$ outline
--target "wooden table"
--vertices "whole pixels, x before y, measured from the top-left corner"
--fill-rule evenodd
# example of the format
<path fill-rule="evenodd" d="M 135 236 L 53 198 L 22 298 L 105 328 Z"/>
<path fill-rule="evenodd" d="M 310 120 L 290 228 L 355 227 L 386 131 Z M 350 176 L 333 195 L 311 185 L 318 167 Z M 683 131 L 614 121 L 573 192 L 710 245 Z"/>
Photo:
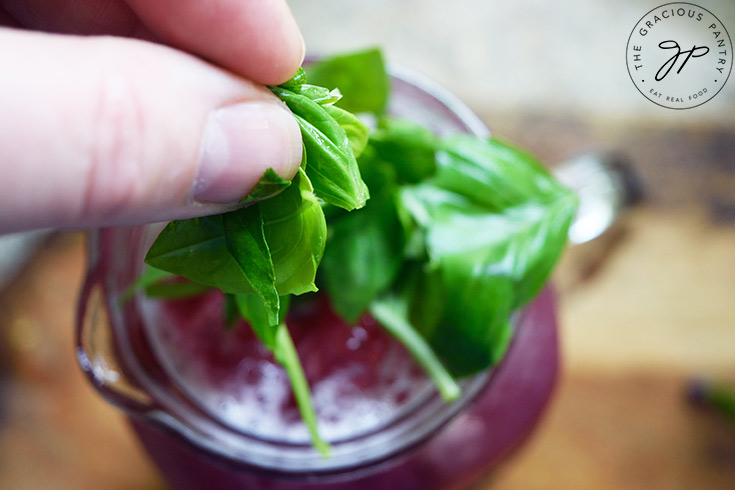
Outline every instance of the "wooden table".
<path fill-rule="evenodd" d="M 602 241 L 569 251 L 556 275 L 560 287 L 564 375 L 552 406 L 532 440 L 498 472 L 475 488 L 518 489 L 649 489 L 735 489 L 735 423 L 710 412 L 692 408 L 683 398 L 688 379 L 702 375 L 735 387 L 735 128 L 691 126 L 676 129 L 559 118 L 493 114 L 488 126 L 555 163 L 576 149 L 621 148 L 632 158 L 647 190 L 647 200 Z M 159 489 L 165 487 L 127 430 L 120 414 L 101 400 L 83 378 L 73 356 L 72 333 L 74 309 L 84 267 L 82 234 L 61 234 L 52 238 L 18 279 L 0 297 L 0 435 L 0 487 L 10 489 Z"/>

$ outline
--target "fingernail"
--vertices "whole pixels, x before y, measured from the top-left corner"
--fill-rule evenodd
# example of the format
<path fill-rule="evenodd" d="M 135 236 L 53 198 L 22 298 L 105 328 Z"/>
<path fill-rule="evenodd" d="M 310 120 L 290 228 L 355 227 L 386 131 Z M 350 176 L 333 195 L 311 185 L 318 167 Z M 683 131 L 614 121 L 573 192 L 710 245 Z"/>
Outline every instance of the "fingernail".
<path fill-rule="evenodd" d="M 217 203 L 236 203 L 246 196 L 268 168 L 272 168 L 284 178 L 291 179 L 297 170 L 302 156 L 301 137 L 298 124 L 292 114 L 277 102 L 249 101 L 218 109 L 209 115 L 202 138 L 199 167 L 193 193 L 194 201 Z"/>
<path fill-rule="evenodd" d="M 301 60 L 299 64 L 300 67 L 303 63 L 305 59 L 306 53 L 306 47 L 305 40 L 302 33 L 301 35 L 300 31 L 299 33 L 301 41 Z"/>

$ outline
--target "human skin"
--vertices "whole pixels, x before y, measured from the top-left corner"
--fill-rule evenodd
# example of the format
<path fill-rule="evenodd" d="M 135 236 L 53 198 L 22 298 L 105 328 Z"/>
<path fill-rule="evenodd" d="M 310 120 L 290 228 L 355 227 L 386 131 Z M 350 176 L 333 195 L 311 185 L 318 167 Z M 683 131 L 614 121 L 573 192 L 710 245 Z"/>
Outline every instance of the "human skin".
<path fill-rule="evenodd" d="M 255 184 L 268 167 L 287 179 L 293 177 L 301 160 L 302 148 L 298 125 L 283 104 L 263 86 L 286 82 L 296 71 L 304 56 L 303 38 L 284 0 L 0 0 L 0 67 L 0 216 L 0 233 L 36 228 L 73 228 L 140 223 L 216 213 L 231 209 Z"/>

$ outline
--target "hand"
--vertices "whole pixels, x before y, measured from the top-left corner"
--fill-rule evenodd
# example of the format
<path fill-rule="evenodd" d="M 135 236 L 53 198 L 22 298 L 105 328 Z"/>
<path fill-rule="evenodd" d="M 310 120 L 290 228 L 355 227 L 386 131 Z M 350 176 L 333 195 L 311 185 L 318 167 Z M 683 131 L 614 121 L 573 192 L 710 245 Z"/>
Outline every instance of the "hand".
<path fill-rule="evenodd" d="M 303 39 L 284 0 L 75 0 L 60 2 L 45 0 L 0 0 L 0 27 L 0 58 L 0 233 L 40 227 L 69 228 L 138 223 L 224 212 L 245 195 L 269 166 L 285 178 L 293 178 L 301 159 L 302 149 L 298 125 L 286 107 L 262 85 L 283 83 L 294 74 L 304 57 Z"/>

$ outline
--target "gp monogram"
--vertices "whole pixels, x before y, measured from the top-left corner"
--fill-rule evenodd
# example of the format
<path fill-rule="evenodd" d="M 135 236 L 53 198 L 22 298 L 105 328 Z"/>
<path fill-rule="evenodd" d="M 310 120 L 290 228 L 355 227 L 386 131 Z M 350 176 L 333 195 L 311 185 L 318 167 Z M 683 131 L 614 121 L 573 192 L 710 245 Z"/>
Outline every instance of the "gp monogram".
<path fill-rule="evenodd" d="M 629 38 L 626 51 L 626 59 L 629 75 L 639 92 L 657 105 L 673 109 L 686 109 L 699 106 L 710 100 L 723 89 L 732 68 L 732 43 L 726 28 L 716 16 L 704 8 L 690 3 L 676 2 L 659 6 L 645 14 L 634 27 Z"/>

